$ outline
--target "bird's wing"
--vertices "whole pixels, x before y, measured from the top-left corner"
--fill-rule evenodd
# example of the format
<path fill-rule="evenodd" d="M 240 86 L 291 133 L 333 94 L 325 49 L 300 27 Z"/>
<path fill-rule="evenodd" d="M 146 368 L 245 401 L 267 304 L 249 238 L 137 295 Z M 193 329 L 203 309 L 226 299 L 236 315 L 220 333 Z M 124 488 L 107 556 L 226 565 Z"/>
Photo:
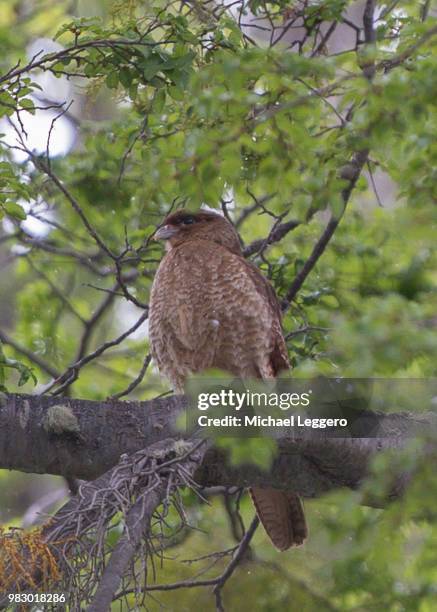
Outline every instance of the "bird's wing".
<path fill-rule="evenodd" d="M 272 324 L 273 346 L 271 354 L 271 363 L 274 377 L 280 372 L 290 368 L 290 364 L 287 349 L 282 330 L 282 314 L 279 302 L 277 296 L 273 287 L 269 281 L 252 262 L 245 261 L 248 272 L 253 279 L 256 289 L 267 301 L 272 311 Z"/>

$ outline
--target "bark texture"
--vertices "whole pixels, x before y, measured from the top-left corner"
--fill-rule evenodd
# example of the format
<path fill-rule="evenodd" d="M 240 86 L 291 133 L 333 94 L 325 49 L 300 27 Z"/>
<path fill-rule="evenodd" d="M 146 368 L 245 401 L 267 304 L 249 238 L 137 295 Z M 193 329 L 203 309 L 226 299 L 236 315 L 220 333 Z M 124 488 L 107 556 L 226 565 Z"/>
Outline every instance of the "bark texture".
<path fill-rule="evenodd" d="M 0 406 L 0 467 L 35 473 L 47 473 L 93 481 L 117 464 L 122 453 L 131 454 L 166 438 L 184 438 L 183 433 L 177 431 L 176 420 L 188 404 L 184 396 L 173 396 L 142 402 L 108 401 L 95 401 L 44 396 L 12 395 L 1 395 Z M 278 438 L 279 453 L 270 471 L 263 471 L 254 464 L 230 466 L 222 449 L 210 447 L 195 475 L 196 480 L 200 486 L 230 485 L 247 486 L 267 485 L 292 490 L 306 497 L 314 497 L 332 489 L 343 486 L 357 488 L 368 473 L 369 463 L 378 452 L 388 449 L 402 449 L 412 437 L 437 429 L 437 417 L 434 413 L 414 414 L 377 414 L 363 412 L 357 429 L 363 431 L 363 437 L 349 438 L 327 438 L 321 430 L 302 429 L 298 436 L 286 435 Z M 393 496 L 401 492 L 409 475 L 401 472 L 395 483 Z M 374 435 L 370 438 L 364 437 L 371 428 Z"/>

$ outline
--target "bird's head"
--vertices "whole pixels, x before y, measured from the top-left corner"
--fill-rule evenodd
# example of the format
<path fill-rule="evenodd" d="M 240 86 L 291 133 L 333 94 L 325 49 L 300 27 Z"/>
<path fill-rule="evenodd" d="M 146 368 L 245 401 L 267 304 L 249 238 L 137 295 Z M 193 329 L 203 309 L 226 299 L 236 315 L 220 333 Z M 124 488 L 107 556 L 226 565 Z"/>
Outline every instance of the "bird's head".
<path fill-rule="evenodd" d="M 215 242 L 227 248 L 235 253 L 241 254 L 241 247 L 237 232 L 229 221 L 219 214 L 209 211 L 203 210 L 196 212 L 192 212 L 185 210 L 179 210 L 166 217 L 158 229 L 154 236 L 154 240 L 163 240 L 167 241 L 167 249 L 171 249 L 189 241 L 196 240 L 207 240 Z"/>

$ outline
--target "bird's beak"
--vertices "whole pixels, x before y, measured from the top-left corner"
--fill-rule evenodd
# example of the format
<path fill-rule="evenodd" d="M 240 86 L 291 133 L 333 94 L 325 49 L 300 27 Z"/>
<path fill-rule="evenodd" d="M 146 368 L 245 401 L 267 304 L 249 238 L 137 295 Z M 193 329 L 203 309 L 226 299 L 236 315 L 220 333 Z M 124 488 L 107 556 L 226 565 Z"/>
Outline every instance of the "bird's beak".
<path fill-rule="evenodd" d="M 153 236 L 154 240 L 167 240 L 173 237 L 178 232 L 178 228 L 175 227 L 170 225 L 164 225 L 159 228 Z"/>

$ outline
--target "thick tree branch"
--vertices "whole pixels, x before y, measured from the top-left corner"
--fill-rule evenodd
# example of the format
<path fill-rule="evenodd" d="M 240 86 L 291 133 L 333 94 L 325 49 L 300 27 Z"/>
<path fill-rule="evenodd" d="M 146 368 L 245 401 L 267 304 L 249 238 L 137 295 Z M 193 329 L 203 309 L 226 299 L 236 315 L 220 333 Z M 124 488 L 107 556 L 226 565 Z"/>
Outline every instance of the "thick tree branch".
<path fill-rule="evenodd" d="M 88 608 L 89 612 L 99 612 L 103 610 L 109 610 L 112 601 L 127 570 L 129 564 L 132 560 L 144 534 L 149 530 L 153 512 L 165 497 L 166 485 L 165 481 L 160 483 L 154 490 L 148 492 L 147 499 L 142 495 L 130 510 L 126 518 L 126 525 L 124 534 L 117 544 L 105 569 L 92 602 Z"/>
<path fill-rule="evenodd" d="M 173 396 L 145 402 L 94 401 L 42 396 L 4 395 L 0 404 L 0 467 L 36 473 L 47 473 L 92 480 L 105 473 L 117 463 L 123 453 L 131 454 L 166 438 L 184 436 L 176 431 L 175 421 L 187 405 L 185 396 Z M 256 484 L 290 488 L 307 497 L 314 497 L 341 486 L 356 488 L 367 475 L 370 462 L 377 453 L 386 449 L 402 449 L 411 437 L 436 426 L 437 420 L 435 414 L 395 414 L 377 415 L 367 412 L 362 421 L 362 438 L 325 438 L 316 430 L 305 429 L 299 438 L 287 435 L 278 439 L 279 452 L 270 471 L 265 473 L 253 464 L 234 466 L 227 465 L 223 451 L 210 447 L 195 475 L 196 481 L 203 486 L 228 485 L 248 486 Z M 401 491 L 406 481 L 406 474 L 400 474 L 395 495 Z M 374 437 L 366 437 L 371 427 Z"/>

